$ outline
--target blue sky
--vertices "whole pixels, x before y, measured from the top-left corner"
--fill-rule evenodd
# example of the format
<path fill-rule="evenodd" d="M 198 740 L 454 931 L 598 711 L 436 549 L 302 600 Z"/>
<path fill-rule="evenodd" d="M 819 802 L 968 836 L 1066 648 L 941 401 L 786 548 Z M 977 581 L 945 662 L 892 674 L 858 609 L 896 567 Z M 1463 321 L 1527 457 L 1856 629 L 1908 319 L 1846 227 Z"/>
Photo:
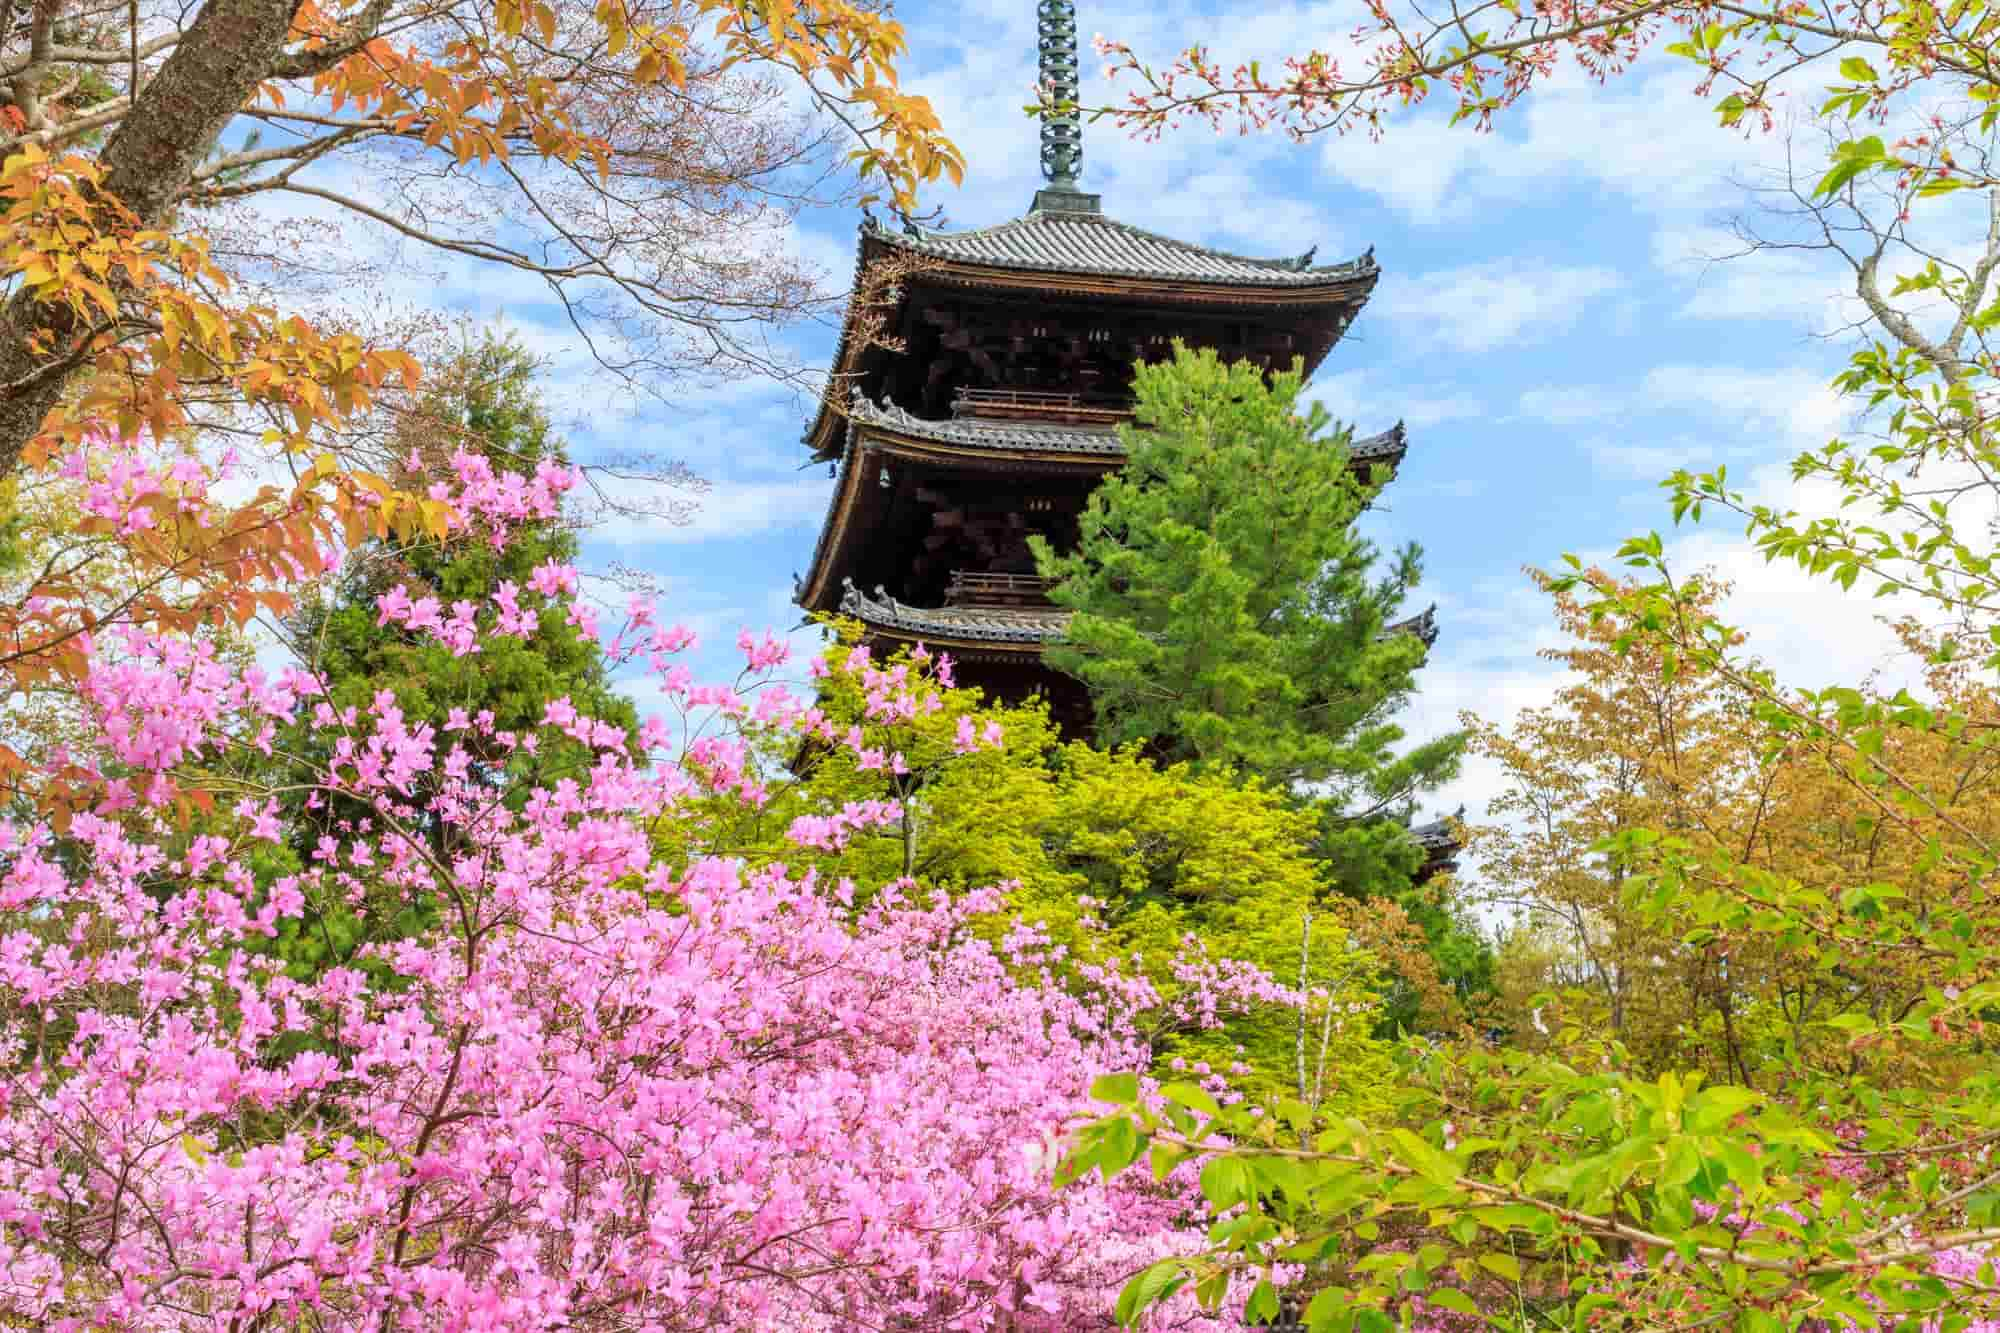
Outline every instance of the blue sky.
<path fill-rule="evenodd" d="M 1382 143 L 1333 135 L 1300 146 L 1278 136 L 1235 138 L 1192 125 L 1155 143 L 1134 142 L 1104 124 L 1086 129 L 1085 183 L 1117 219 L 1245 254 L 1294 255 L 1315 244 L 1322 263 L 1373 248 L 1385 274 L 1370 305 L 1320 370 L 1312 391 L 1365 433 L 1405 419 L 1413 440 L 1403 473 L 1368 522 L 1385 546 L 1413 537 L 1426 548 L 1427 582 L 1412 610 L 1436 600 L 1443 632 L 1407 725 L 1422 736 L 1452 727 L 1461 708 L 1500 718 L 1548 697 L 1558 677 L 1535 653 L 1555 642 L 1545 605 L 1519 571 L 1571 551 L 1604 557 L 1624 535 L 1666 523 L 1654 483 L 1673 467 L 1727 464 L 1760 494 L 1781 498 L 1788 458 L 1837 429 L 1840 407 L 1823 387 L 1845 358 L 1844 345 L 1810 336 L 1846 318 L 1843 271 L 1791 253 L 1709 264 L 1733 245 L 1722 223 L 1749 204 L 1739 183 L 1782 160 L 1783 138 L 1720 130 L 1677 61 L 1651 60 L 1605 88 L 1565 75 L 1513 110 L 1490 135 L 1444 125 L 1442 105 L 1396 118 Z M 807 565 L 830 485 L 823 467 L 799 471 L 810 402 L 760 383 L 678 396 L 671 405 L 615 402 L 537 293 L 483 272 L 443 291 L 449 304 L 484 318 L 503 314 L 549 355 L 563 423 L 579 455 L 630 445 L 676 454 L 713 487 L 691 525 L 616 523 L 592 535 L 586 554 L 651 570 L 667 581 L 669 609 L 707 633 L 716 665 L 738 628 L 791 627 L 790 576 Z M 912 48 L 904 84 L 929 96 L 971 163 L 964 187 L 933 194 L 952 227 L 987 225 L 1024 212 L 1037 181 L 1034 126 L 1020 114 L 1034 79 L 1033 0 L 900 5 Z M 1686 564 L 1724 563 L 1740 585 L 1735 607 L 1759 650 L 1803 685 L 1857 677 L 1883 659 L 1885 641 L 1838 593 L 1749 559 L 1734 530 L 1715 525 L 1677 543 Z M 1086 102 L 1110 96 L 1086 42 L 1101 31 L 1158 60 L 1199 39 L 1223 57 L 1277 57 L 1316 41 L 1343 46 L 1355 6 L 1082 2 Z M 807 214 L 786 242 L 844 286 L 852 266 L 855 212 Z M 1432 807 L 1481 809 L 1495 776 L 1477 765 Z M 790 334 L 793 348 L 819 366 L 831 355 L 832 326 Z M 1830 615 L 1864 631 L 1828 636 Z"/>

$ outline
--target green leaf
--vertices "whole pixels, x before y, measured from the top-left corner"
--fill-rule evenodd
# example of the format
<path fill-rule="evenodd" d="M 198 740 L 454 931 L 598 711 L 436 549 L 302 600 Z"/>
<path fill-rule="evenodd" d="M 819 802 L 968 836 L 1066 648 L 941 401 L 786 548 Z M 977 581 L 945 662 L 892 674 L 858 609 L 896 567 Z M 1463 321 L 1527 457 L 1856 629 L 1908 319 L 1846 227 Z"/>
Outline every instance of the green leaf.
<path fill-rule="evenodd" d="M 1521 1271 L 1518 1261 L 1510 1254 L 1498 1252 L 1489 1252 L 1478 1257 L 1478 1262 L 1481 1266 L 1510 1281 L 1519 1282 L 1521 1278 Z"/>
<path fill-rule="evenodd" d="M 1659 1178 L 1662 1185 L 1681 1186 L 1693 1179 L 1700 1169 L 1701 1160 L 1699 1151 L 1693 1139 L 1682 1137 L 1674 1140 L 1669 1150 Z"/>
<path fill-rule="evenodd" d="M 1718 1146 L 1718 1153 L 1731 1182 L 1746 1195 L 1754 1195 L 1762 1185 L 1762 1170 L 1757 1158 L 1752 1156 L 1742 1145 L 1725 1139 Z"/>
<path fill-rule="evenodd" d="M 1161 1094 L 1167 1101 L 1192 1109 L 1213 1119 L 1221 1115 L 1221 1107 L 1208 1092 L 1195 1084 L 1183 1081 L 1170 1083 L 1161 1089 Z"/>
<path fill-rule="evenodd" d="M 1136 1103 L 1138 1095 L 1138 1076 L 1134 1073 L 1102 1075 L 1091 1084 L 1090 1095 L 1095 1100 L 1128 1107 Z"/>
<path fill-rule="evenodd" d="M 1878 81 L 1878 76 L 1866 60 L 1856 56 L 1850 56 L 1842 59 L 1839 65 L 1839 72 L 1842 77 L 1859 82 L 1867 82 L 1872 83 Z"/>
<path fill-rule="evenodd" d="M 1861 140 L 1843 143 L 1837 147 L 1834 164 L 1815 189 L 1815 195 L 1828 198 L 1864 171 L 1882 165 L 1886 159 L 1886 152 L 1880 136 L 1869 136 Z"/>
<path fill-rule="evenodd" d="M 1176 1257 L 1159 1261 L 1138 1273 L 1122 1289 L 1115 1307 L 1115 1316 L 1122 1327 L 1137 1327 L 1144 1312 L 1180 1285 L 1176 1278 L 1182 1278 L 1183 1259 Z"/>
<path fill-rule="evenodd" d="M 1966 188 L 1972 183 L 1968 180 L 1958 176 L 1934 176 L 1920 184 L 1916 192 L 1918 197 L 1932 197 Z"/>
<path fill-rule="evenodd" d="M 1164 1181 L 1180 1163 L 1190 1155 L 1188 1151 L 1175 1144 L 1156 1142 L 1151 1145 L 1149 1157 L 1150 1165 L 1155 1181 Z"/>
<path fill-rule="evenodd" d="M 1243 1163 L 1234 1157 L 1214 1157 L 1204 1165 L 1200 1175 L 1200 1186 L 1205 1199 L 1218 1211 L 1244 1201 L 1249 1189 L 1249 1174 Z"/>
<path fill-rule="evenodd" d="M 1481 1317 L 1481 1311 L 1475 1302 L 1463 1292 L 1453 1288 L 1437 1288 L 1425 1294 L 1425 1299 L 1427 1303 L 1458 1314 L 1473 1317 Z"/>
<path fill-rule="evenodd" d="M 1733 1085 L 1716 1085 L 1704 1089 L 1694 1098 L 1688 1128 L 1695 1133 L 1708 1133 L 1723 1128 L 1737 1115 L 1763 1100 L 1755 1091 Z"/>
<path fill-rule="evenodd" d="M 1103 1177 L 1107 1182 L 1130 1165 L 1140 1151 L 1141 1141 L 1136 1128 L 1130 1119 L 1122 1116 L 1113 1119 L 1107 1124 L 1103 1145 L 1099 1154 L 1099 1164 Z"/>
<path fill-rule="evenodd" d="M 1458 1167 L 1452 1159 L 1409 1130 L 1396 1128 L 1389 1131 L 1387 1137 L 1396 1156 L 1420 1175 L 1434 1184 L 1447 1187 L 1454 1184 L 1458 1175 Z"/>

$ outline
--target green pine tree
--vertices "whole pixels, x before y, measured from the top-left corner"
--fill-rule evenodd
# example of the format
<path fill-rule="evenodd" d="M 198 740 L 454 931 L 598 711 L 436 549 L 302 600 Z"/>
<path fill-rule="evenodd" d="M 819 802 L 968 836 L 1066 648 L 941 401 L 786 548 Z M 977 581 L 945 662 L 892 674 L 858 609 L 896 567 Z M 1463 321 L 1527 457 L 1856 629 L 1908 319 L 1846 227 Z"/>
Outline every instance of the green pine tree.
<path fill-rule="evenodd" d="M 391 692 L 410 723 L 426 722 L 442 730 L 453 709 L 492 713 L 495 728 L 518 732 L 540 724 L 547 701 L 566 695 L 581 713 L 636 731 L 636 709 L 611 685 L 600 649 L 526 588 L 534 568 L 547 561 L 572 562 L 579 551 L 576 533 L 559 519 L 520 525 L 500 551 L 483 540 L 379 542 L 352 554 L 343 580 L 303 607 L 292 622 L 295 648 L 326 684 L 331 706 L 366 711 L 379 691 Z M 529 471 L 540 461 L 565 459 L 535 387 L 536 361 L 511 338 L 489 335 L 466 346 L 435 374 L 430 393 L 398 430 L 397 454 L 412 448 L 435 470 L 459 447 L 486 453 L 498 469 Z M 434 922 L 440 904 L 414 899 L 348 902 L 328 893 L 278 947 L 296 967 L 309 971 L 351 961 L 360 944 L 410 935 Z M 378 625 L 376 597 L 401 583 L 414 598 L 437 596 L 446 607 L 464 598 L 486 609 L 503 580 L 522 587 L 521 604 L 543 606 L 532 637 L 488 637 L 475 654 L 456 656 L 443 644 L 394 624 Z M 502 749 L 468 732 L 454 732 L 440 741 L 464 743 L 473 756 L 473 774 L 499 797 L 566 774 L 580 777 L 591 761 L 584 747 L 561 737 L 531 755 Z M 370 816 L 357 803 L 297 799 L 290 809 L 293 848 L 307 867 L 323 835 L 344 840 L 340 824 Z M 323 764 L 342 730 L 317 727 L 307 718 L 282 737 L 277 749 L 305 766 Z M 453 852 L 451 830 L 434 825 L 432 851 L 447 862 Z M 411 806 L 424 809 L 429 793 L 417 792 Z"/>
<path fill-rule="evenodd" d="M 1059 555 L 1040 541 L 1036 556 L 1058 604 L 1075 612 L 1065 639 L 1050 649 L 1048 661 L 1091 688 L 1101 744 L 1141 743 L 1168 760 L 1236 768 L 1282 786 L 1327 785 L 1350 807 L 1385 809 L 1452 776 L 1464 743 L 1456 734 L 1398 752 L 1405 735 L 1392 717 L 1412 692 L 1426 646 L 1412 635 L 1384 635 L 1384 626 L 1420 577 L 1418 551 L 1406 545 L 1378 575 L 1378 552 L 1354 527 L 1376 487 L 1357 480 L 1347 462 L 1348 431 L 1334 428 L 1318 404 L 1299 413 L 1300 370 L 1266 377 L 1251 363 L 1223 364 L 1211 350 L 1177 349 L 1172 361 L 1138 368 L 1135 427 L 1123 431 L 1128 463 L 1092 494 L 1074 551 Z"/>
<path fill-rule="evenodd" d="M 1419 552 L 1408 545 L 1385 561 L 1355 525 L 1386 475 L 1359 479 L 1349 465 L 1347 429 L 1334 427 L 1321 406 L 1301 406 L 1302 370 L 1273 374 L 1177 345 L 1171 361 L 1137 368 L 1135 425 L 1124 430 L 1127 464 L 1092 494 L 1073 550 L 1060 554 L 1039 541 L 1035 553 L 1055 603 L 1074 612 L 1066 634 L 1046 660 L 1086 684 L 1094 701 L 1098 744 L 1138 744 L 1160 760 L 1251 776 L 1317 808 L 1317 852 L 1344 893 L 1407 899 L 1423 855 L 1393 816 L 1455 775 L 1465 740 L 1456 733 L 1409 746 L 1395 718 L 1413 692 L 1427 649 L 1418 636 L 1385 630 L 1420 576 Z"/>

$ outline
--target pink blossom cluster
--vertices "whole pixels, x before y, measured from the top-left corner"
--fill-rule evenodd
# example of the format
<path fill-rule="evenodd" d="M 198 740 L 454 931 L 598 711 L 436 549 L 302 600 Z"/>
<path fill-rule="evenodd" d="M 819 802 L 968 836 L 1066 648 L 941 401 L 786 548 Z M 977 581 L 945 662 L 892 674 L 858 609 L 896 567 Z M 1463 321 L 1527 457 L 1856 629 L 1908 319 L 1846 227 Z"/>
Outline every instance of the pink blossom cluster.
<path fill-rule="evenodd" d="M 116 658 L 101 660 L 82 685 L 82 696 L 92 707 L 101 745 L 120 763 L 149 771 L 162 771 L 198 757 L 207 744 L 219 739 L 218 726 L 227 718 L 249 713 L 262 721 L 252 742 L 267 752 L 273 722 L 289 720 L 300 697 L 318 692 L 317 683 L 307 674 L 288 667 L 273 677 L 255 666 L 239 674 L 218 659 L 213 643 L 166 636 L 150 636 L 128 626 L 114 637 L 123 650 Z"/>
<path fill-rule="evenodd" d="M 454 601 L 447 620 L 439 598 L 429 596 L 411 599 L 406 585 L 399 584 L 377 598 L 378 626 L 398 623 L 413 631 L 424 631 L 449 648 L 454 656 L 463 656 L 478 651 L 479 628 L 476 622 L 478 605 L 468 600 Z M 517 608 L 511 623 L 521 623 Z"/>
<path fill-rule="evenodd" d="M 83 772 L 98 779 L 97 812 L 110 815 L 143 804 L 163 807 L 180 792 L 170 770 L 205 757 L 226 722 L 236 727 L 240 743 L 267 755 L 277 726 L 290 718 L 299 700 L 319 691 L 315 679 L 289 666 L 273 676 L 256 667 L 238 673 L 218 659 L 213 643 L 146 634 L 128 625 L 106 638 L 96 665 L 79 690 L 95 732 L 95 755 L 84 756 Z M 86 651 L 101 646 L 82 636 Z M 112 766 L 135 771 L 114 775 Z M 65 749 L 60 758 L 76 758 Z"/>
<path fill-rule="evenodd" d="M 826 850 L 837 850 L 845 847 L 852 832 L 856 830 L 889 826 L 899 822 L 904 814 L 901 804 L 894 801 L 870 800 L 846 803 L 840 811 L 828 816 L 803 815 L 794 819 L 787 832 L 788 839 L 796 845 Z"/>
<path fill-rule="evenodd" d="M 119 537 L 155 527 L 158 520 L 157 507 L 165 503 L 172 512 L 194 515 L 201 522 L 213 476 L 210 468 L 199 458 L 183 453 L 163 454 L 145 437 L 125 442 L 105 433 L 89 434 L 59 463 L 58 475 L 83 487 L 79 508 L 87 516 L 108 520 Z M 234 458 L 224 459 L 224 472 Z"/>
<path fill-rule="evenodd" d="M 495 550 L 503 548 L 511 531 L 522 524 L 559 518 L 563 497 L 581 478 L 578 470 L 546 459 L 538 462 L 531 474 L 495 468 L 490 457 L 460 448 L 449 459 L 453 479 L 433 481 L 427 490 L 430 499 L 446 503 L 452 512 L 451 526 L 454 530 L 481 529 Z M 421 459 L 413 454 L 409 462 L 411 471 L 421 470 Z"/>
<path fill-rule="evenodd" d="M 1191 934 L 1182 940 L 1182 947 L 1171 964 L 1171 974 L 1182 990 L 1175 1004 L 1175 1017 L 1193 1030 L 1214 1029 L 1231 1008 L 1251 1008 L 1268 1005 L 1289 1009 L 1302 1008 L 1308 997 L 1305 993 L 1284 985 L 1256 966 L 1238 960 L 1213 958 L 1200 938 Z"/>
<path fill-rule="evenodd" d="M 156 831 L 157 785 L 77 817 L 62 848 L 45 831 L 0 824 L 0 1316 L 55 1331 L 298 1325 L 447 1330 L 922 1327 L 1047 1333 L 1106 1328 L 1119 1284 L 1145 1262 L 1200 1248 L 1208 1218 L 1191 1163 L 1157 1186 L 1144 1171 L 1055 1188 L 1051 1163 L 1099 1074 L 1146 1066 L 1151 985 L 1108 967 L 1074 990 L 1046 977 L 1047 938 L 1022 928 L 991 944 L 967 927 L 1005 904 L 998 890 L 924 898 L 905 880 L 857 900 L 851 885 L 723 859 L 663 860 L 653 838 L 692 790 L 758 801 L 762 784 L 739 736 L 703 737 L 675 763 L 641 767 L 621 733 L 551 699 L 542 726 L 503 741 L 528 753 L 558 730 L 594 747 L 589 768 L 503 799 L 475 779 L 465 734 L 502 742 L 490 716 L 406 717 L 386 692 L 363 711 L 309 701 L 304 677 L 232 673 L 202 646 L 136 638 L 87 680 L 107 755 L 157 775 L 197 757 L 219 772 L 302 712 L 338 735 L 313 800 L 336 791 L 374 812 L 325 836 L 306 870 L 261 881 L 248 868 L 259 845 L 283 836 L 273 792 L 244 795 L 189 839 Z M 341 966 L 302 982 L 243 945 L 374 882 L 447 906 L 437 932 L 371 950 L 393 986 Z M 1195 1022 L 1280 994 L 1228 966 L 1191 960 Z M 522 612 L 422 610 L 405 595 L 384 616 L 436 635 Z M 807 843 L 901 816 L 892 803 L 859 804 L 798 832 Z M 881 716 L 929 707 L 930 680 L 885 672 Z M 1235 1327 L 1180 1296 L 1158 1318 L 1184 1330 Z M 626 631 L 649 657 L 688 635 Z M 789 702 L 771 715 L 800 730 L 811 711 Z M 752 666 L 782 659 L 753 639 Z"/>
<path fill-rule="evenodd" d="M 413 632 L 421 632 L 448 648 L 455 657 L 478 653 L 480 640 L 485 634 L 521 638 L 533 636 L 539 625 L 539 611 L 520 605 L 520 587 L 507 580 L 494 589 L 493 612 L 484 628 L 479 622 L 484 608 L 469 600 L 455 600 L 447 610 L 436 596 L 410 597 L 407 585 L 399 584 L 377 597 L 377 625 L 399 624 Z M 548 599 L 577 591 L 577 574 L 573 567 L 549 560 L 533 571 L 528 589 Z M 566 623 L 577 626 L 586 640 L 597 640 L 596 613 L 576 599 L 562 604 Z"/>
<path fill-rule="evenodd" d="M 969 716 L 961 716 L 957 721 L 954 745 L 955 752 L 962 754 L 973 753 L 982 748 L 1000 748 L 1003 741 L 1003 729 L 997 720 L 987 720 L 975 735 L 974 720 Z"/>

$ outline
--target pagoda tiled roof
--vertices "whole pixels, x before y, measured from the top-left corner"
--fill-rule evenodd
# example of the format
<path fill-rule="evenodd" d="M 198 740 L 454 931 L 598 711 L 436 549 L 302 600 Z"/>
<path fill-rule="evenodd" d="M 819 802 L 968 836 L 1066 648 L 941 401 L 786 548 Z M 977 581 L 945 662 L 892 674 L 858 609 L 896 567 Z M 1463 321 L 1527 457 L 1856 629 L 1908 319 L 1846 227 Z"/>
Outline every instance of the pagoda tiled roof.
<path fill-rule="evenodd" d="M 1456 813 L 1452 816 L 1409 827 L 1408 832 L 1425 855 L 1425 862 L 1418 872 L 1419 883 L 1437 873 L 1456 869 L 1458 856 L 1464 849 L 1464 843 L 1452 826 L 1454 822 L 1463 820 L 1465 808 L 1461 805 Z"/>
<path fill-rule="evenodd" d="M 916 608 L 900 603 L 878 587 L 873 597 L 863 593 L 849 580 L 844 580 L 845 588 L 839 611 L 871 626 L 917 636 L 1038 645 L 1057 639 L 1066 627 L 1072 613 L 1057 608 L 973 607 Z"/>
<path fill-rule="evenodd" d="M 1349 447 L 1350 462 L 1380 462 L 1393 463 L 1400 462 L 1407 449 L 1406 431 L 1403 423 L 1399 420 L 1393 427 L 1373 435 L 1351 440 Z"/>
<path fill-rule="evenodd" d="M 868 401 L 857 389 L 849 407 L 847 445 L 840 455 L 841 477 L 831 493 L 809 568 L 817 572 L 830 556 L 838 516 L 853 484 L 849 474 L 861 452 L 856 437 L 862 430 L 870 428 L 956 447 L 1005 453 L 1041 453 L 1071 457 L 1078 465 L 1113 464 L 1125 455 L 1115 427 L 969 417 L 940 420 L 923 419 L 894 404 Z M 1399 422 L 1393 428 L 1350 442 L 1351 462 L 1396 465 L 1404 456 L 1408 445 L 1404 425 Z M 1437 636 L 1434 622 L 1419 628 L 1414 620 L 1409 624 L 1429 646 Z M 818 586 L 817 575 L 796 582 L 795 593 Z"/>
<path fill-rule="evenodd" d="M 1401 633 L 1413 634 L 1428 648 L 1434 647 L 1439 633 L 1435 602 L 1420 614 L 1385 626 L 1383 633 L 1385 637 Z"/>
<path fill-rule="evenodd" d="M 1464 808 L 1462 805 L 1454 816 L 1434 820 L 1424 824 L 1411 826 L 1408 831 L 1414 840 L 1429 854 L 1449 856 L 1462 849 L 1463 844 L 1452 828 L 1453 820 L 1463 820 Z"/>
<path fill-rule="evenodd" d="M 1370 278 L 1378 272 L 1372 253 L 1337 264 L 1313 266 L 1312 253 L 1290 258 L 1253 258 L 1211 249 L 1150 232 L 1095 212 L 1035 210 L 1021 217 L 988 227 L 956 232 L 935 231 L 914 226 L 898 231 L 872 217 L 863 224 L 864 233 L 891 247 L 945 261 L 987 267 L 1257 287 L 1311 287 Z"/>
<path fill-rule="evenodd" d="M 922 439 L 968 447 L 1120 457 L 1125 452 L 1115 427 L 968 417 L 939 420 L 921 419 L 896 404 L 871 402 L 856 390 L 850 409 L 850 419 L 856 426 L 873 426 Z"/>
<path fill-rule="evenodd" d="M 1126 452 L 1115 427 L 968 417 L 934 420 L 917 417 L 896 404 L 870 401 L 857 390 L 848 411 L 853 426 L 872 426 L 921 439 L 975 448 L 1120 457 Z M 1358 463 L 1398 463 L 1407 451 L 1405 426 L 1400 421 L 1390 429 L 1349 442 L 1350 461 Z"/>
<path fill-rule="evenodd" d="M 1041 646 L 1062 636 L 1072 612 L 1054 607 L 986 607 L 974 606 L 919 608 L 900 603 L 878 586 L 873 596 L 863 593 L 851 580 L 845 580 L 839 611 L 870 626 L 907 635 Z M 1428 648 L 1434 645 L 1438 634 L 1434 605 L 1420 615 L 1384 627 L 1383 638 L 1403 633 L 1415 634 Z"/>

